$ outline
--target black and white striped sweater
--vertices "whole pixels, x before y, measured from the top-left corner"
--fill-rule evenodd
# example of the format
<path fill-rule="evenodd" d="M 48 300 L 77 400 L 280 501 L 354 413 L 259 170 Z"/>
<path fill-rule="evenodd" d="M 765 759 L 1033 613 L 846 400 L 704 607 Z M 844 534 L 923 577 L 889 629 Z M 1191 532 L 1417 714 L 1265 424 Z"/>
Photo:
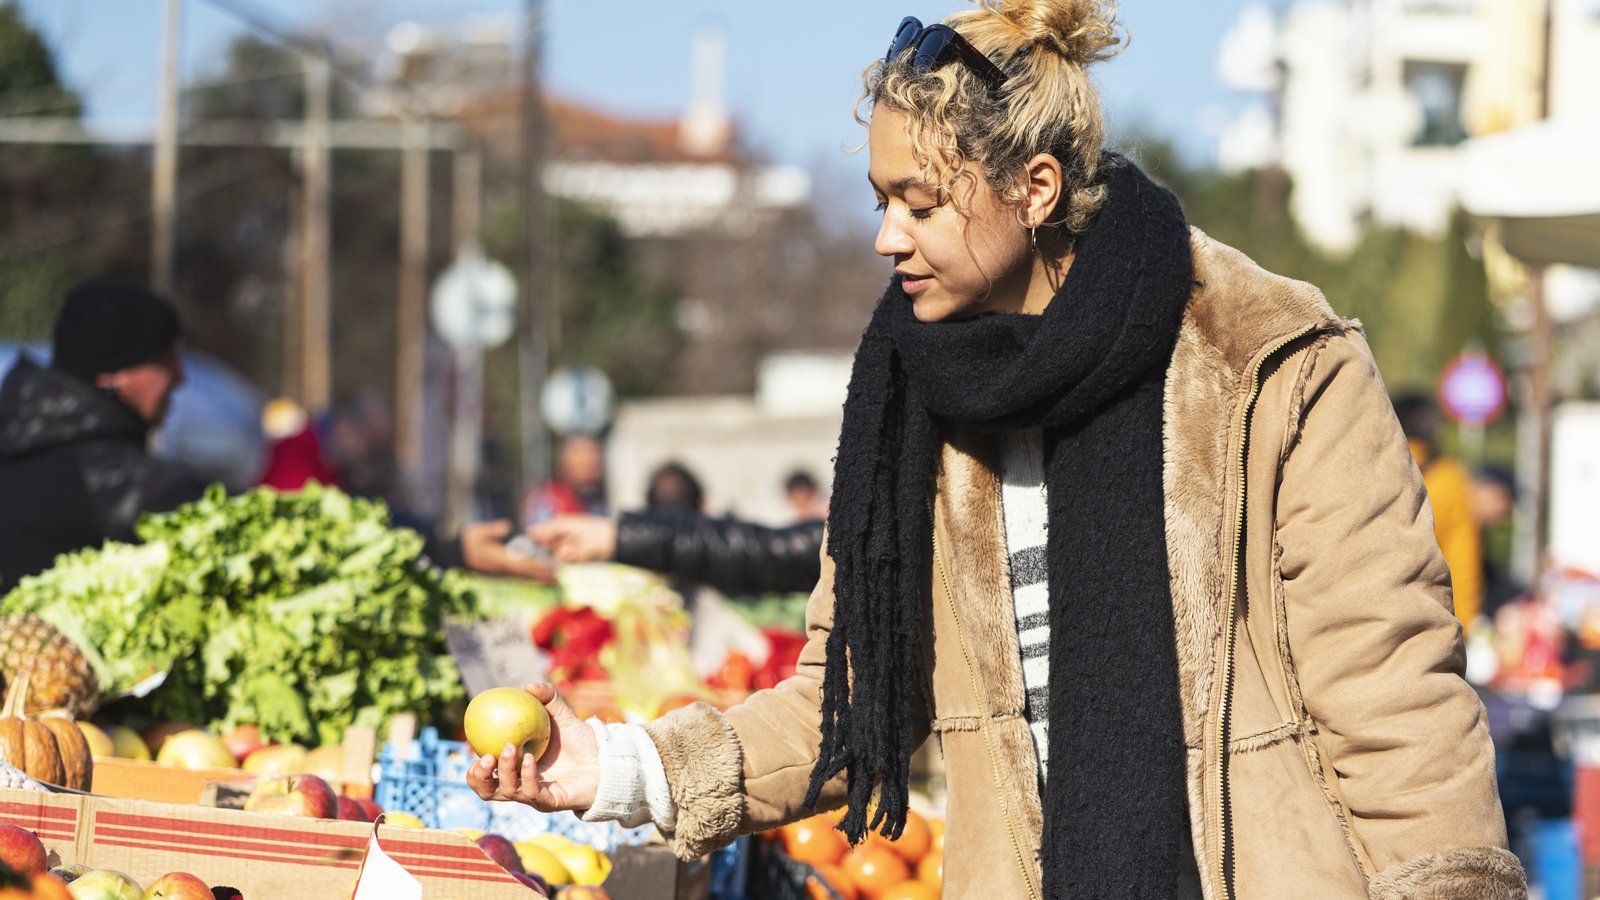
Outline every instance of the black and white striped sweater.
<path fill-rule="evenodd" d="M 1006 433 L 1001 440 L 1001 469 L 1002 501 L 1010 577 L 1026 694 L 1025 715 L 1029 723 L 1039 762 L 1041 784 L 1046 776 L 1048 763 L 1049 589 L 1047 571 L 1047 502 L 1042 431 L 1036 428 Z"/>

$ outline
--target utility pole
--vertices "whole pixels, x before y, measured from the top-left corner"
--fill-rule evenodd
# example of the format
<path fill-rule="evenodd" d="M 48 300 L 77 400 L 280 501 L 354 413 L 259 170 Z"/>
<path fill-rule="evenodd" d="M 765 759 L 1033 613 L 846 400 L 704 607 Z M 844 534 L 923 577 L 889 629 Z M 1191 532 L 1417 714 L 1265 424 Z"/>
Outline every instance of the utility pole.
<path fill-rule="evenodd" d="M 396 339 L 395 406 L 398 466 L 408 486 L 421 474 L 423 434 L 421 416 L 425 358 L 428 238 L 430 230 L 430 155 L 426 121 L 409 120 L 405 124 L 406 143 L 402 151 L 401 243 Z"/>
<path fill-rule="evenodd" d="M 152 175 L 151 285 L 156 292 L 171 296 L 174 284 L 174 261 L 176 218 L 176 189 L 178 158 L 179 82 L 182 0 L 166 0 L 158 125 L 156 129 Z"/>
<path fill-rule="evenodd" d="M 1529 301 L 1533 308 L 1534 316 L 1528 339 L 1530 346 L 1529 391 L 1534 425 L 1535 462 L 1528 507 L 1532 514 L 1532 573 L 1535 577 L 1542 572 L 1549 542 L 1550 467 L 1554 392 L 1552 385 L 1552 362 L 1554 350 L 1554 327 L 1550 316 L 1546 295 L 1546 267 L 1542 264 L 1529 271 Z M 1554 37 L 1555 0 L 1545 0 L 1543 7 L 1540 74 L 1540 121 L 1548 120 L 1552 112 L 1552 84 Z"/>
<path fill-rule="evenodd" d="M 457 254 L 480 245 L 482 189 L 482 150 L 471 138 L 454 152 L 452 177 L 453 209 L 453 232 L 454 244 Z"/>
<path fill-rule="evenodd" d="M 549 453 L 540 408 L 540 393 L 548 366 L 546 274 L 548 248 L 545 195 L 542 179 L 545 156 L 545 134 L 540 69 L 542 64 L 543 0 L 526 0 L 521 109 L 520 197 L 525 214 L 524 269 L 518 337 L 520 381 L 519 401 L 522 450 L 522 476 L 524 485 L 531 486 L 550 477 Z"/>
<path fill-rule="evenodd" d="M 300 404 L 314 415 L 328 408 L 331 397 L 331 355 L 330 192 L 331 170 L 330 130 L 331 110 L 331 51 L 324 44 L 316 51 L 303 52 L 306 82 L 305 130 L 302 151 L 302 166 L 299 339 L 300 351 Z"/>

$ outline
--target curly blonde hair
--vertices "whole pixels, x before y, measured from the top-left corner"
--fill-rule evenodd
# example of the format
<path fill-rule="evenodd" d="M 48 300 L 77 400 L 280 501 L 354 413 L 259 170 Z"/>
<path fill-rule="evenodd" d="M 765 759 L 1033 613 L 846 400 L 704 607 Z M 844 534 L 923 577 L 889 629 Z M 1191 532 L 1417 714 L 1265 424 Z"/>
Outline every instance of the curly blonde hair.
<path fill-rule="evenodd" d="M 1066 188 L 1049 224 L 1061 226 L 1069 235 L 1081 234 L 1104 201 L 1107 189 L 1097 182 L 1105 127 L 1096 89 L 1086 68 L 1116 54 L 1125 42 L 1115 17 L 1115 0 L 978 0 L 976 9 L 954 13 L 944 21 L 1006 72 L 1006 82 L 997 89 L 963 64 L 952 63 L 919 73 L 912 68 L 910 52 L 894 60 L 877 60 L 864 71 L 864 93 L 857 105 L 856 119 L 866 125 L 862 110 L 886 106 L 907 114 L 906 132 L 914 155 L 941 192 L 967 211 L 957 187 L 964 177 L 966 162 L 976 162 L 991 190 L 1005 203 L 1020 208 L 1027 196 L 1017 174 L 1034 154 L 1049 153 L 1062 163 Z"/>

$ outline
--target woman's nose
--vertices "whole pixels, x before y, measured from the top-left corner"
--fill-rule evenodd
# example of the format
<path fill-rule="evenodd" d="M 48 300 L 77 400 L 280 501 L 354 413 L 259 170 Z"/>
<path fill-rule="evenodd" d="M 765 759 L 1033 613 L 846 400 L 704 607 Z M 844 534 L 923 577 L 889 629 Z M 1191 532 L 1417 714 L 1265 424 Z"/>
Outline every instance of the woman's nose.
<path fill-rule="evenodd" d="M 890 216 L 884 215 L 874 243 L 874 250 L 880 255 L 886 257 L 904 256 L 910 254 L 914 248 L 908 234 L 894 222 Z"/>

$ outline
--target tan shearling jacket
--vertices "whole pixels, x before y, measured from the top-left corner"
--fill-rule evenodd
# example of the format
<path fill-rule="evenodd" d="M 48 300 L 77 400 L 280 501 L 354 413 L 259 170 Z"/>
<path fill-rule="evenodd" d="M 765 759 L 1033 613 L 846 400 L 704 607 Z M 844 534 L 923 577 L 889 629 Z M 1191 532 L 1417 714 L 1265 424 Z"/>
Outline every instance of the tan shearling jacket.
<path fill-rule="evenodd" d="M 1316 288 L 1264 272 L 1243 255 L 1193 232 L 1195 286 L 1166 379 L 1164 427 L 1166 532 L 1187 745 L 1190 831 L 1206 900 L 1314 897 L 1324 900 L 1512 900 L 1526 895 L 1522 869 L 1508 851 L 1484 709 L 1462 676 L 1463 649 L 1423 487 L 1358 324 L 1337 318 Z M 922 727 L 939 737 L 949 778 L 944 897 L 1040 898 L 1041 807 L 1008 580 L 995 447 L 975 433 L 947 433 L 934 496 L 934 564 L 924 614 Z M 795 677 L 721 714 L 701 703 L 646 725 L 661 755 L 678 816 L 671 842 L 681 855 L 698 855 L 738 835 L 811 815 L 801 802 L 818 748 L 820 687 L 833 602 L 831 562 L 824 553 L 822 577 L 807 606 L 809 639 Z M 842 802 L 842 778 L 824 796 L 824 809 Z"/>

